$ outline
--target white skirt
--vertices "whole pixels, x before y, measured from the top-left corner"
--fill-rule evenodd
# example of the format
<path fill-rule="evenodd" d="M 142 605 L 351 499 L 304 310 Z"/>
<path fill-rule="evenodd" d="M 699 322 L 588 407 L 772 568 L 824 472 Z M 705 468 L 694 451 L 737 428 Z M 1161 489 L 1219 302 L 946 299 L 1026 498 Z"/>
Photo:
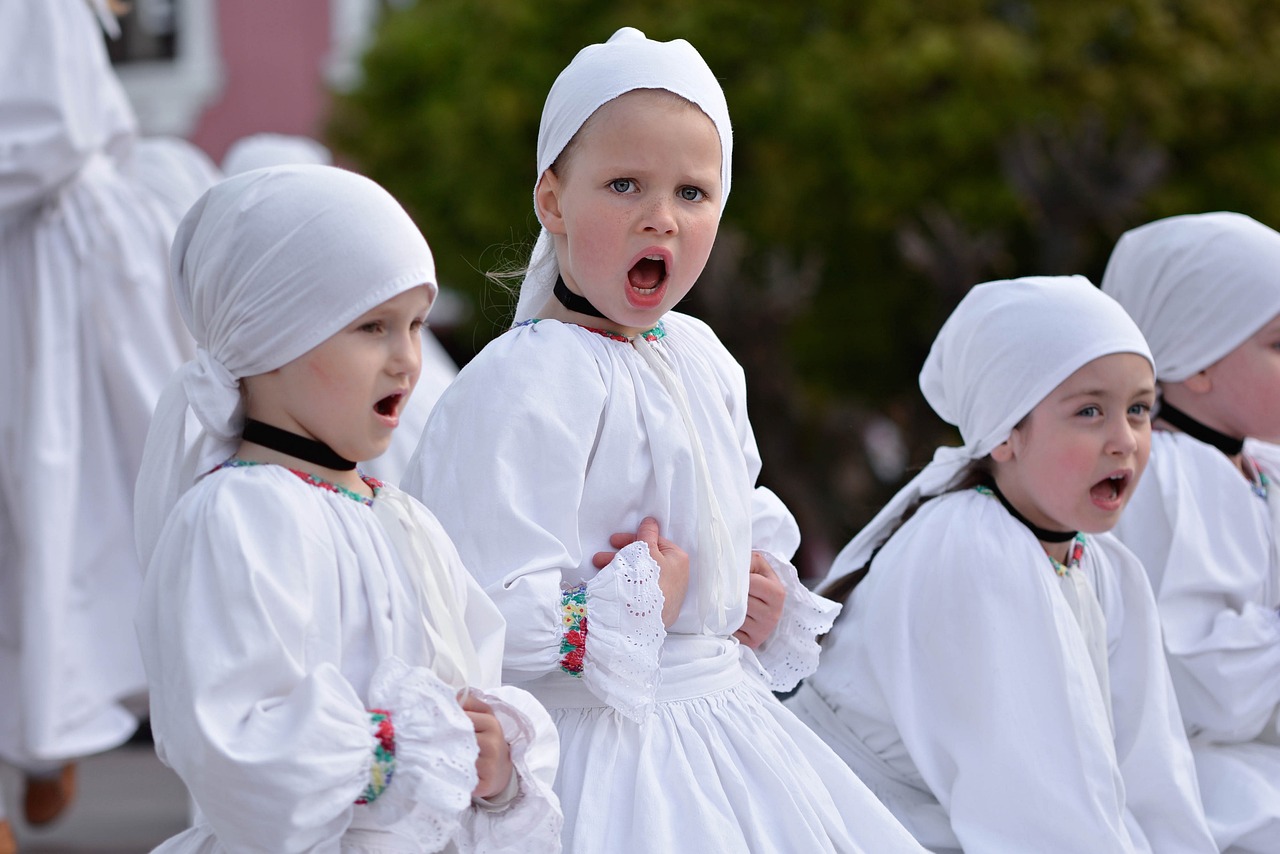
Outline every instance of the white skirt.
<path fill-rule="evenodd" d="M 561 735 L 561 760 L 555 787 L 564 812 L 564 851 L 568 854 L 674 851 L 779 854 L 786 852 L 922 852 L 921 848 L 839 758 L 745 669 L 732 640 L 689 638 L 703 648 L 710 639 L 722 644 L 722 653 L 670 667 L 672 636 L 668 636 L 655 712 L 640 725 L 602 704 L 570 676 L 530 688 L 547 707 Z"/>
<path fill-rule="evenodd" d="M 1261 742 L 1230 744 L 1208 744 L 1192 741 L 1191 746 L 1205 812 L 1214 839 L 1225 854 L 1274 854 L 1280 850 L 1280 746 Z"/>

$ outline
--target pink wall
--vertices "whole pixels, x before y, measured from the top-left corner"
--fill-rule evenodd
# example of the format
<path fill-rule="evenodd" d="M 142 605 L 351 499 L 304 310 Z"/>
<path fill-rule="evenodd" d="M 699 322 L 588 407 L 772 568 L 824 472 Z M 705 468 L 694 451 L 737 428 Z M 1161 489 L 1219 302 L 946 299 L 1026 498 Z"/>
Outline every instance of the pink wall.
<path fill-rule="evenodd" d="M 328 105 L 327 87 L 323 77 L 324 63 L 330 52 L 331 33 L 329 3 L 316 0 L 220 0 L 216 4 L 218 10 L 219 44 L 226 83 L 221 95 L 201 116 L 189 138 L 216 160 L 220 160 L 230 144 L 247 133 L 268 132 L 319 136 Z"/>

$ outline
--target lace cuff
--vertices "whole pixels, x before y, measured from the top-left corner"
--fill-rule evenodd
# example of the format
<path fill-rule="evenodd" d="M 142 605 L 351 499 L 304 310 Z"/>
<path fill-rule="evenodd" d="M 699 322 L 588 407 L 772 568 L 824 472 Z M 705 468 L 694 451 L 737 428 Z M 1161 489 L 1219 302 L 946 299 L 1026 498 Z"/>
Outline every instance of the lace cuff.
<path fill-rule="evenodd" d="M 557 797 L 551 790 L 555 757 L 558 753 L 558 737 L 553 723 L 544 709 L 518 688 L 502 687 L 491 693 L 472 688 L 472 694 L 489 705 L 500 724 L 510 749 L 517 789 L 514 799 L 500 808 L 479 803 L 464 815 L 457 843 L 460 854 L 482 851 L 494 854 L 559 854 L 561 849 L 560 836 L 563 820 Z M 508 700 L 526 696 L 529 700 L 520 707 Z M 537 751 L 541 739 L 542 752 Z"/>
<path fill-rule="evenodd" d="M 372 706 L 393 711 L 395 742 L 394 782 L 388 780 L 384 790 L 365 806 L 382 826 L 396 825 L 397 831 L 415 840 L 419 850 L 439 850 L 456 837 L 478 780 L 475 765 L 479 753 L 473 726 L 456 699 L 456 691 L 425 667 L 410 667 L 398 658 L 386 659 L 373 674 L 369 695 Z M 374 779 L 374 770 L 371 766 L 370 779 Z"/>
<path fill-rule="evenodd" d="M 786 597 L 780 621 L 772 634 L 756 651 L 756 657 L 767 673 L 769 686 L 773 692 L 786 692 L 794 689 L 800 680 L 814 672 L 818 665 L 820 648 L 816 638 L 829 631 L 842 606 L 812 592 L 801 583 L 796 568 L 790 563 L 769 552 L 761 552 L 785 586 Z"/>
<path fill-rule="evenodd" d="M 372 764 L 369 775 L 369 782 L 360 796 L 354 802 L 358 805 L 367 805 L 375 801 L 388 787 L 394 775 L 396 746 L 395 741 L 395 731 L 390 711 L 380 709 L 369 709 L 370 733 L 375 739 Z"/>
<path fill-rule="evenodd" d="M 659 679 L 659 659 L 666 632 L 662 619 L 663 596 L 658 584 L 659 568 L 643 542 L 633 542 L 618 552 L 611 563 L 585 584 L 591 624 L 590 645 L 584 660 L 583 682 L 594 694 L 629 718 L 640 721 L 651 711 Z"/>

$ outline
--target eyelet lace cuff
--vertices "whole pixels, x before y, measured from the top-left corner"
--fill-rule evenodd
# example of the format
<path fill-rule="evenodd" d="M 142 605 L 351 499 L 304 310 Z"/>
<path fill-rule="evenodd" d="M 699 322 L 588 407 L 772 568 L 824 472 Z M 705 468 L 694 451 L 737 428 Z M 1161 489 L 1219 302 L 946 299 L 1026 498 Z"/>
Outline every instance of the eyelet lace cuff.
<path fill-rule="evenodd" d="M 789 562 L 769 552 L 761 552 L 784 584 L 786 593 L 782 616 L 772 635 L 756 650 L 757 658 L 767 673 L 770 690 L 777 692 L 786 692 L 795 688 L 799 681 L 814 672 L 818 665 L 820 649 L 817 638 L 829 631 L 842 606 L 807 589 L 800 580 L 796 568 Z"/>
<path fill-rule="evenodd" d="M 472 807 L 464 816 L 457 844 L 460 854 L 482 851 L 492 854 L 559 854 L 561 848 L 560 837 L 563 819 L 558 800 L 550 787 L 555 772 L 545 748 L 546 742 L 556 743 L 555 727 L 546 711 L 530 696 L 519 689 L 507 686 L 493 689 L 493 694 L 473 688 L 471 694 L 489 705 L 500 724 L 509 747 L 518 789 L 514 799 L 501 808 Z M 540 731 L 543 745 L 541 756 L 533 748 L 538 743 Z"/>
<path fill-rule="evenodd" d="M 425 667 L 411 667 L 397 657 L 385 660 L 374 673 L 369 692 L 370 703 L 377 708 L 391 710 L 395 723 L 395 779 L 376 799 L 364 806 L 382 827 L 396 826 L 399 832 L 413 839 L 420 850 L 438 851 L 458 835 L 463 815 L 471 805 L 471 794 L 478 782 L 476 767 L 478 748 L 472 723 L 456 699 L 456 690 Z"/>
<path fill-rule="evenodd" d="M 659 659 L 666 632 L 662 619 L 663 595 L 658 585 L 659 567 L 650 555 L 646 543 L 636 541 L 618 551 L 612 562 L 585 584 L 591 623 L 590 648 L 584 659 L 583 682 L 598 697 L 627 717 L 640 722 L 651 710 L 659 680 Z"/>

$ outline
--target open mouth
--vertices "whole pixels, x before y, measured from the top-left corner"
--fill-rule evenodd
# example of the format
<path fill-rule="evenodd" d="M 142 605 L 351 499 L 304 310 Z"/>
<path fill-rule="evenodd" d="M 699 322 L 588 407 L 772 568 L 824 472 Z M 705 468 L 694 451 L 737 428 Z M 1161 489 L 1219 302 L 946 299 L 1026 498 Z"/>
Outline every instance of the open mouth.
<path fill-rule="evenodd" d="M 630 285 L 634 290 L 647 294 L 662 285 L 667 280 L 667 266 L 665 260 L 659 255 L 650 255 L 642 258 L 628 271 L 628 280 Z"/>
<path fill-rule="evenodd" d="M 1125 493 L 1130 481 L 1130 476 L 1122 472 L 1118 472 L 1107 477 L 1095 484 L 1090 491 L 1091 496 L 1096 503 L 1106 506 L 1117 503 Z"/>
<path fill-rule="evenodd" d="M 380 415 L 387 417 L 395 417 L 398 413 L 401 404 L 405 397 L 405 392 L 396 392 L 379 400 L 374 406 L 375 411 Z"/>

